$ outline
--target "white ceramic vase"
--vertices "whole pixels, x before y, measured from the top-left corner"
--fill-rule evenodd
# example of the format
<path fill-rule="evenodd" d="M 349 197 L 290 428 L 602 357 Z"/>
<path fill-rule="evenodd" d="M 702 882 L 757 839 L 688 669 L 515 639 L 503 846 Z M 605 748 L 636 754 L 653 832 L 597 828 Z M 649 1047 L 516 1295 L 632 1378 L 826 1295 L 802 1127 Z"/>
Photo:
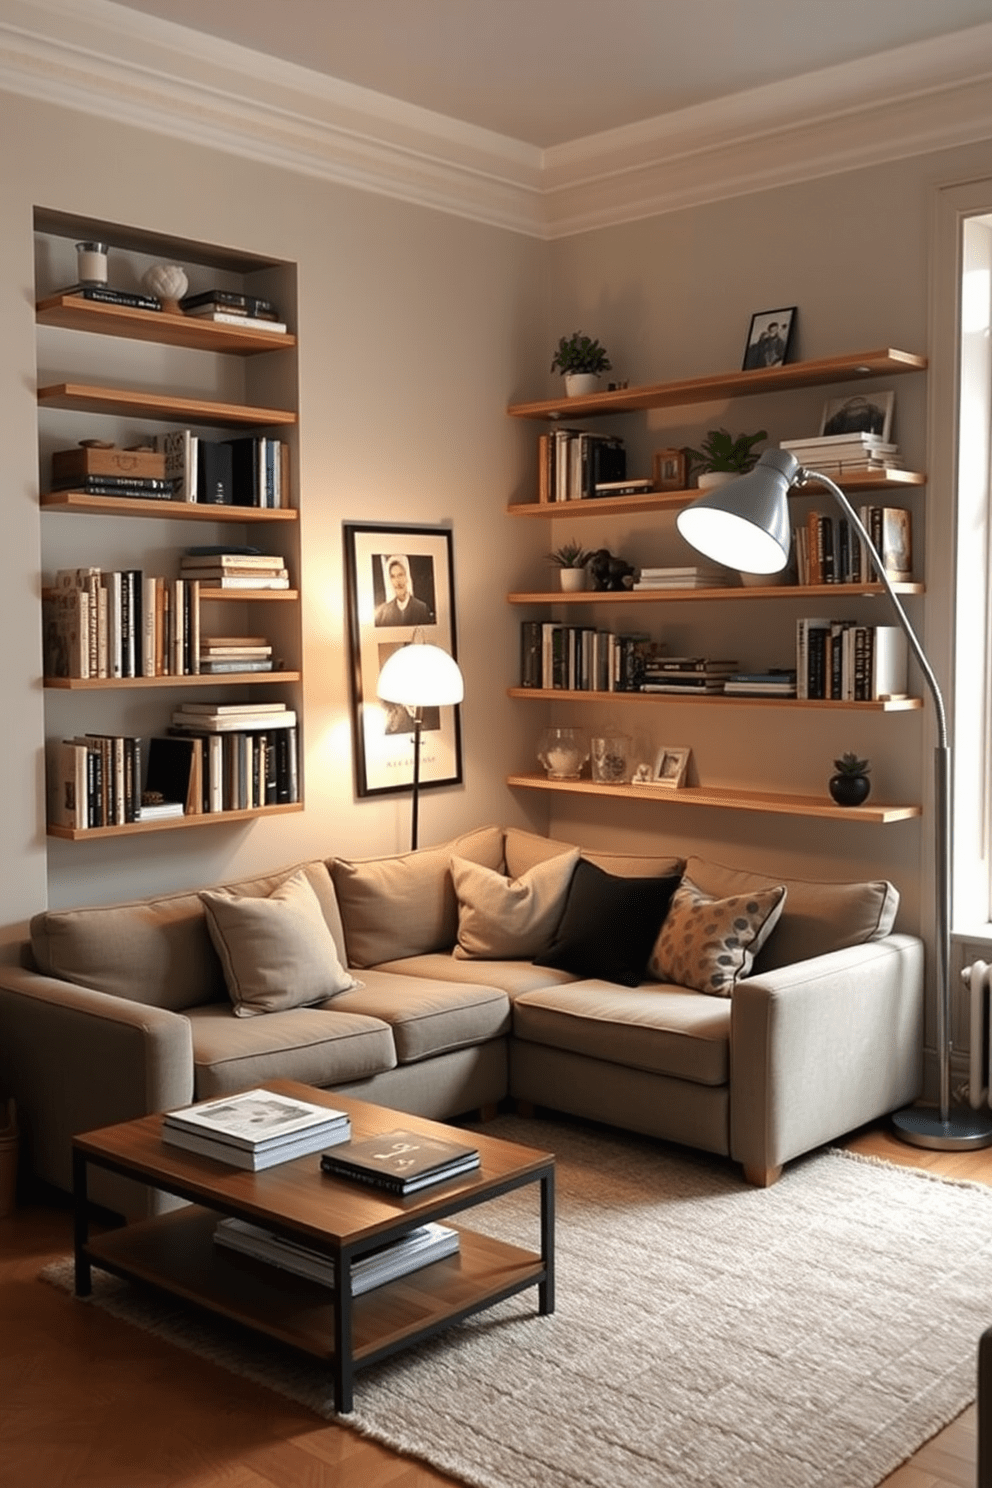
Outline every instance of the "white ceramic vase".
<path fill-rule="evenodd" d="M 573 397 L 587 395 L 597 392 L 599 388 L 599 376 L 591 373 L 565 373 L 565 382 L 566 396 Z"/>
<path fill-rule="evenodd" d="M 710 490 L 724 485 L 736 478 L 734 472 L 724 471 L 710 471 L 701 473 L 698 477 L 697 485 L 700 490 Z"/>
<path fill-rule="evenodd" d="M 586 587 L 586 570 L 583 566 L 579 568 L 559 568 L 560 587 L 563 591 L 570 592 L 584 591 Z"/>

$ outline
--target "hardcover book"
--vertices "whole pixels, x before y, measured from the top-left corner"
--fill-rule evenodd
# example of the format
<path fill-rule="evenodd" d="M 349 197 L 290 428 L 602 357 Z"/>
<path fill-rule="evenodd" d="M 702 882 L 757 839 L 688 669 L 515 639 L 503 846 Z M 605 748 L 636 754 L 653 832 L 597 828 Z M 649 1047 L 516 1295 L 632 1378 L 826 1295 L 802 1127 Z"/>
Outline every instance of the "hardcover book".
<path fill-rule="evenodd" d="M 322 1156 L 321 1167 L 332 1176 L 350 1177 L 399 1193 L 407 1193 L 478 1167 L 480 1160 L 477 1149 L 444 1140 L 429 1138 L 410 1130 L 397 1129 L 375 1137 L 345 1144 Z"/>
<path fill-rule="evenodd" d="M 163 1126 L 171 1130 L 189 1131 L 241 1149 L 254 1150 L 268 1145 L 285 1143 L 307 1132 L 339 1129 L 350 1120 L 343 1110 L 292 1098 L 260 1087 L 231 1096 L 219 1098 L 167 1113 L 163 1119 Z"/>

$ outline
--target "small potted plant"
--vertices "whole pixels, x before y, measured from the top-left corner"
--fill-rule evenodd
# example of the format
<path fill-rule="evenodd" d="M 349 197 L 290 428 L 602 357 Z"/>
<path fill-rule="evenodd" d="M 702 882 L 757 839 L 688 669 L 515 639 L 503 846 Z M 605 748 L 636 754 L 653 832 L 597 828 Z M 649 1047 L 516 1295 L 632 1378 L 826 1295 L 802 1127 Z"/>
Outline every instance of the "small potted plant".
<path fill-rule="evenodd" d="M 578 544 L 570 541 L 564 544 L 549 554 L 549 561 L 559 568 L 560 586 L 562 590 L 571 591 L 583 590 L 586 586 L 586 565 L 591 554 Z"/>
<path fill-rule="evenodd" d="M 838 759 L 834 760 L 835 774 L 831 776 L 828 783 L 830 794 L 836 803 L 843 806 L 857 806 L 863 804 L 870 792 L 871 784 L 868 777 L 871 768 L 869 760 L 860 758 L 854 752 L 846 752 Z"/>
<path fill-rule="evenodd" d="M 761 430 L 751 435 L 740 434 L 735 438 L 724 428 L 709 430 L 699 449 L 687 449 L 690 467 L 698 470 L 698 485 L 700 489 L 712 488 L 751 470 L 758 461 L 758 452 L 753 447 L 767 438 L 767 431 Z"/>
<path fill-rule="evenodd" d="M 561 338 L 551 363 L 551 370 L 560 372 L 565 377 L 566 395 L 570 397 L 596 392 L 600 374 L 611 369 L 612 364 L 605 350 L 597 340 L 577 331 L 570 336 Z"/>

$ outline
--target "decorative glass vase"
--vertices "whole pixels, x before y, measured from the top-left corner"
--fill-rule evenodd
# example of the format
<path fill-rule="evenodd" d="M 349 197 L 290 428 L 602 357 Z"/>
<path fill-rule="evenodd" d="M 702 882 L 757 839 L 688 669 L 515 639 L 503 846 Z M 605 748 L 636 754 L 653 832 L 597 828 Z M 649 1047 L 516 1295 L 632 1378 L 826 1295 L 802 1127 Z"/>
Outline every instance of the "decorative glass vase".
<path fill-rule="evenodd" d="M 584 729 L 570 726 L 551 726 L 544 730 L 539 743 L 538 758 L 546 770 L 549 779 L 562 780 L 578 779 L 589 756 L 589 743 Z"/>
<path fill-rule="evenodd" d="M 629 735 L 617 733 L 611 733 L 591 738 L 592 780 L 604 783 L 615 783 L 626 782 L 630 777 L 632 756 L 632 741 Z"/>

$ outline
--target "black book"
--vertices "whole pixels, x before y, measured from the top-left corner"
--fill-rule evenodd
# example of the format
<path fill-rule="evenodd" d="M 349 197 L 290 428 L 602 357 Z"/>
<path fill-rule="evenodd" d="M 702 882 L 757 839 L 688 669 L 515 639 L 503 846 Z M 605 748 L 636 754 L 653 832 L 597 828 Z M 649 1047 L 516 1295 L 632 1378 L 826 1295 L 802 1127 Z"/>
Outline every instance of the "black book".
<path fill-rule="evenodd" d="M 242 436 L 225 442 L 231 450 L 232 474 L 232 502 L 236 505 L 258 507 L 263 505 L 260 464 L 260 440 L 252 436 Z"/>
<path fill-rule="evenodd" d="M 542 634 L 541 621 L 523 621 L 521 625 L 521 687 L 541 689 L 542 683 Z"/>
<path fill-rule="evenodd" d="M 406 1194 L 478 1167 L 481 1160 L 477 1149 L 444 1140 L 426 1137 L 407 1129 L 396 1129 L 376 1137 L 344 1143 L 323 1154 L 321 1160 L 322 1169 L 333 1176 L 353 1178 L 396 1193 Z"/>
<path fill-rule="evenodd" d="M 231 446 L 228 442 L 203 440 L 198 441 L 197 457 L 198 501 L 202 504 L 231 505 L 233 501 L 233 471 Z"/>
<path fill-rule="evenodd" d="M 75 286 L 63 292 L 96 302 L 112 304 L 151 311 L 161 311 L 161 303 L 158 298 L 137 292 L 132 292 L 114 289 L 107 286 Z"/>
<path fill-rule="evenodd" d="M 186 296 L 179 302 L 183 310 L 191 310 L 206 305 L 216 303 L 219 308 L 228 307 L 251 314 L 266 313 L 275 316 L 277 312 L 274 303 L 266 299 L 248 295 L 238 292 L 215 288 L 209 290 Z"/>

